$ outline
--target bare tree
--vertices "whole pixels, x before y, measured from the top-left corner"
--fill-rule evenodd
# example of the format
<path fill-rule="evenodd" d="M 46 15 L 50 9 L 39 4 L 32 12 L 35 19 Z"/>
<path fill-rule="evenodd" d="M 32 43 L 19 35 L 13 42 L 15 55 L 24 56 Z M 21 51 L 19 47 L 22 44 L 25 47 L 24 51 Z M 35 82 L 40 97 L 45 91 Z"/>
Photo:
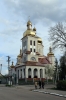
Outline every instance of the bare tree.
<path fill-rule="evenodd" d="M 50 32 L 49 36 L 50 35 L 49 39 L 50 39 L 51 42 L 52 40 L 52 45 L 53 49 L 56 49 L 58 46 L 60 49 L 64 49 L 62 48 L 66 47 L 66 25 L 63 23 L 60 22 L 58 23 L 53 27 L 50 27 L 49 34 Z"/>

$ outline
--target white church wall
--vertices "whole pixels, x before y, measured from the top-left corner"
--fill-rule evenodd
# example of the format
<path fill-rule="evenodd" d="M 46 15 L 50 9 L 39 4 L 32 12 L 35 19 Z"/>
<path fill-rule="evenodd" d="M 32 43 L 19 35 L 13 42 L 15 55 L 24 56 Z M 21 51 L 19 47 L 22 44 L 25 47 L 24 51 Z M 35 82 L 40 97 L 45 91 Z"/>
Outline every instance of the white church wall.
<path fill-rule="evenodd" d="M 18 67 L 16 70 L 16 75 L 18 78 L 18 69 L 19 71 L 19 80 L 21 77 L 21 68 L 22 70 L 22 78 L 25 78 L 24 72 L 25 66 L 23 67 Z"/>
<path fill-rule="evenodd" d="M 39 49 L 36 51 L 40 53 L 40 55 L 43 55 L 43 46 L 44 45 L 40 44 L 37 43 L 38 46 L 36 47 Z"/>
<path fill-rule="evenodd" d="M 37 69 L 37 75 L 39 79 L 40 77 L 40 69 L 42 69 L 43 73 L 42 77 L 43 76 L 42 78 L 45 78 L 45 67 L 33 66 L 27 66 L 26 69 L 26 78 L 28 78 L 28 69 L 31 68 L 31 78 L 34 78 L 34 69 Z"/>

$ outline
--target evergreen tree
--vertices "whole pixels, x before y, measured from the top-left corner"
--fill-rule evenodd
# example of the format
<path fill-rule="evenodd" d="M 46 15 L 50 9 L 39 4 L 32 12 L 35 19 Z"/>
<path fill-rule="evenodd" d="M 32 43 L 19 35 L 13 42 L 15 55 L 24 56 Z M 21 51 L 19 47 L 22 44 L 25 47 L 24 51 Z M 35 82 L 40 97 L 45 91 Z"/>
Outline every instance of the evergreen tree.
<path fill-rule="evenodd" d="M 64 54 L 60 59 L 60 70 L 59 75 L 61 80 L 65 80 L 66 78 L 66 58 Z"/>

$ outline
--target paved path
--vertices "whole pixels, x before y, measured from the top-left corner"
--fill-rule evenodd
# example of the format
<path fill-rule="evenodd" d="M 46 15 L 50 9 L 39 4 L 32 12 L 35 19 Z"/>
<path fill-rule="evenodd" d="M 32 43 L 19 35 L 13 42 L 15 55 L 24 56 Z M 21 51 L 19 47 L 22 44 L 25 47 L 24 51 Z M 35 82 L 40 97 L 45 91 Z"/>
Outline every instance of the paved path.
<path fill-rule="evenodd" d="M 62 97 L 66 98 L 66 91 L 54 90 L 50 88 L 53 88 L 57 86 L 53 85 L 45 85 L 45 88 L 43 89 L 39 89 L 39 86 L 38 89 L 35 89 L 34 85 L 13 85 L 16 87 L 14 88 L 23 89 L 21 88 L 26 89 L 34 92 L 38 92 L 48 94 Z M 4 86 L 6 85 L 0 84 L 0 86 Z"/>
<path fill-rule="evenodd" d="M 39 89 L 39 86 L 38 89 L 35 89 L 34 85 L 23 85 L 21 86 L 17 85 L 16 88 L 22 88 L 32 90 L 34 92 L 38 92 L 48 94 L 58 96 L 66 98 L 66 91 L 54 90 L 50 88 L 53 88 L 57 86 L 54 85 L 45 85 L 45 88 L 43 89 Z"/>

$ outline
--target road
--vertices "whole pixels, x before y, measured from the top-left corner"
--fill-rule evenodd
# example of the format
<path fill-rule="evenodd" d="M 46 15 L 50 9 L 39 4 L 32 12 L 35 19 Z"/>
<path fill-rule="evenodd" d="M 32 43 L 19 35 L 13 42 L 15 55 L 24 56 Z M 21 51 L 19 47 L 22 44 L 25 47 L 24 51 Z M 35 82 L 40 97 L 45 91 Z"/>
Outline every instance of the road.
<path fill-rule="evenodd" d="M 56 96 L 47 94 L 39 93 L 40 92 L 35 92 L 31 91 L 31 89 L 26 87 L 22 87 L 18 88 L 14 87 L 0 87 L 0 100 L 66 100 L 66 98 Z"/>

